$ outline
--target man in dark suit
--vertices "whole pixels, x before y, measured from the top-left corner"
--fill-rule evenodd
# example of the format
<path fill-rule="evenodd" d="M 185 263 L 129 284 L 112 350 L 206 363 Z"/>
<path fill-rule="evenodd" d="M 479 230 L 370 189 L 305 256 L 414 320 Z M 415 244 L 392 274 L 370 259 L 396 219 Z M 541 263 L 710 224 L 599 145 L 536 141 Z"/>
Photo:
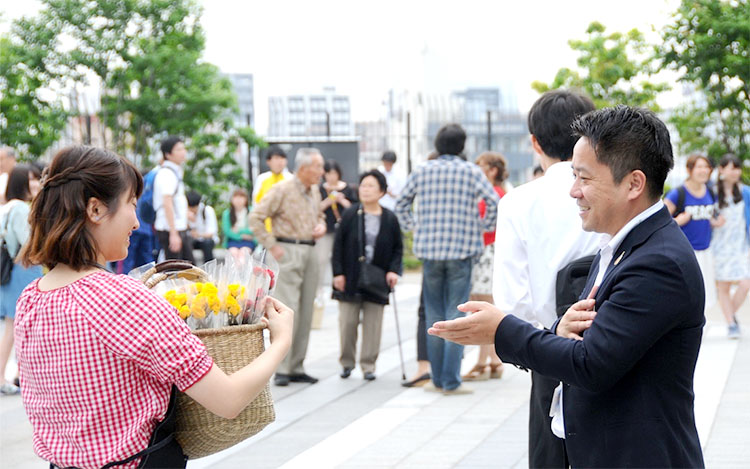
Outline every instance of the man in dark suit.
<path fill-rule="evenodd" d="M 704 290 L 700 270 L 690 245 L 660 200 L 666 175 L 674 163 L 668 131 L 663 123 L 650 111 L 620 106 L 587 113 L 572 125 L 579 138 L 573 153 L 574 182 L 570 193 L 577 201 L 584 230 L 609 234 L 611 238 L 595 258 L 581 299 L 549 331 L 541 330 L 486 303 L 472 302 L 461 305 L 460 311 L 475 313 L 456 320 L 437 323 L 428 332 L 462 344 L 494 343 L 501 359 L 562 381 L 564 385 L 552 408 L 562 408 L 552 423 L 553 432 L 564 439 L 567 456 L 572 467 L 703 467 L 703 458 L 694 418 L 693 376 L 702 335 Z"/>

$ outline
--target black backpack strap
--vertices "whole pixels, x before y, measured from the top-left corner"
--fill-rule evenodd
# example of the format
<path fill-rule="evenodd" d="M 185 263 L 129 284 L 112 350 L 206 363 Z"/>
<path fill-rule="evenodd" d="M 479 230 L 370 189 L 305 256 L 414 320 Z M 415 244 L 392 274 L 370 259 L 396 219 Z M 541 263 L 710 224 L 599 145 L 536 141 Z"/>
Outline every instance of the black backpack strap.
<path fill-rule="evenodd" d="M 685 207 L 686 195 L 686 190 L 684 185 L 677 187 L 678 197 L 676 207 L 673 217 L 675 217 L 684 211 Z"/>

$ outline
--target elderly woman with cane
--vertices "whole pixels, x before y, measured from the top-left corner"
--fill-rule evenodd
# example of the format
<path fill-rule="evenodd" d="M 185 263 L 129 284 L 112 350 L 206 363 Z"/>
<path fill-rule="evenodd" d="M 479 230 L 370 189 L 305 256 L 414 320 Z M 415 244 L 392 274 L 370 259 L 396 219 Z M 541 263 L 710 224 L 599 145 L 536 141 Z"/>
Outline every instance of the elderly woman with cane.
<path fill-rule="evenodd" d="M 386 191 L 387 185 L 384 175 L 375 169 L 360 176 L 359 195 L 360 203 L 353 204 L 344 212 L 334 240 L 332 259 L 334 298 L 339 300 L 339 319 L 341 348 L 340 363 L 342 367 L 341 378 L 348 378 L 355 366 L 355 361 L 358 325 L 362 323 L 363 335 L 359 361 L 365 380 L 375 380 L 375 363 L 379 355 L 384 305 L 388 303 L 388 290 L 395 286 L 402 271 L 402 260 L 403 248 L 401 231 L 396 215 L 378 203 Z M 364 274 L 374 273 L 385 277 L 379 280 L 383 285 L 378 293 L 368 282 L 369 278 Z"/>

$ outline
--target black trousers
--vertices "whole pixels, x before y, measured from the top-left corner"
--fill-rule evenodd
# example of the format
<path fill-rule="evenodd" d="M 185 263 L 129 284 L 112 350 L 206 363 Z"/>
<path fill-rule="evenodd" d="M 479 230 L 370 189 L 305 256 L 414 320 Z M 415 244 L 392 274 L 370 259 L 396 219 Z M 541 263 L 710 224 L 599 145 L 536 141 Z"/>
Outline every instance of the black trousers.
<path fill-rule="evenodd" d="M 178 232 L 182 241 L 182 246 L 180 251 L 170 251 L 169 246 L 169 231 L 156 231 L 157 237 L 160 244 L 165 253 L 165 259 L 177 259 L 189 261 L 190 263 L 194 263 L 192 240 L 189 235 L 187 230 Z"/>
<path fill-rule="evenodd" d="M 192 241 L 193 249 L 198 249 L 202 251 L 204 263 L 214 259 L 213 250 L 215 246 L 214 240 L 210 238 L 205 238 L 201 239 L 193 239 Z"/>
<path fill-rule="evenodd" d="M 427 352 L 427 331 L 425 315 L 425 310 L 423 292 L 423 287 L 420 296 L 420 300 L 418 312 L 417 339 L 417 361 L 427 361 L 429 360 Z"/>
<path fill-rule="evenodd" d="M 550 407 L 555 388 L 559 385 L 559 381 L 531 371 L 532 385 L 530 400 L 529 425 L 529 455 L 528 460 L 530 468 L 567 468 L 568 466 L 565 450 L 564 440 L 557 437 L 552 433 L 550 425 L 552 419 L 549 415 Z"/>

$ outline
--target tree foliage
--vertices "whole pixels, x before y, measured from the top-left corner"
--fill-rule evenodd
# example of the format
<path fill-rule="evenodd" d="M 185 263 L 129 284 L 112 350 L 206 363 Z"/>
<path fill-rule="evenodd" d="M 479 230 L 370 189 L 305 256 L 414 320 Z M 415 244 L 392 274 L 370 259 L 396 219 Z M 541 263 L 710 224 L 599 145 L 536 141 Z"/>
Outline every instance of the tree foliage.
<path fill-rule="evenodd" d="M 41 58 L 36 50 L 31 50 L 13 41 L 7 36 L 1 36 L 0 41 L 0 142 L 15 148 L 22 157 L 38 157 L 51 145 L 58 140 L 61 130 L 65 127 L 66 114 L 60 102 L 52 97 L 43 97 L 43 90 L 49 84 L 50 76 L 37 66 Z"/>
<path fill-rule="evenodd" d="M 228 194 L 230 187 L 240 187 L 252 192 L 252 182 L 244 176 L 243 170 L 236 163 L 235 156 L 242 142 L 246 143 L 250 147 L 263 148 L 266 144 L 260 137 L 256 136 L 252 128 L 243 127 L 238 129 L 225 129 L 220 132 L 202 132 L 194 136 L 190 147 L 195 155 L 186 162 L 185 181 L 187 185 L 205 196 L 208 203 L 218 209 L 228 204 Z"/>
<path fill-rule="evenodd" d="M 43 7 L 37 16 L 18 21 L 13 33 L 34 52 L 44 51 L 35 66 L 56 80 L 60 89 L 100 86 L 99 116 L 109 131 L 105 145 L 129 156 L 143 167 L 148 167 L 161 139 L 169 134 L 185 137 L 195 158 L 186 168 L 199 173 L 186 175 L 186 183 L 213 199 L 215 191 L 208 184 L 218 183 L 218 187 L 243 183 L 242 171 L 234 157 L 241 134 L 233 127 L 231 115 L 236 109 L 236 96 L 229 81 L 221 76 L 216 67 L 201 60 L 205 44 L 205 35 L 199 21 L 202 9 L 192 0 L 42 0 Z M 90 111 L 74 109 L 73 114 Z"/>
<path fill-rule="evenodd" d="M 716 0 L 684 0 L 673 17 L 673 22 L 665 27 L 662 34 L 664 42 L 659 50 L 663 58 L 663 68 L 679 71 L 681 81 L 697 92 L 691 101 L 678 108 L 670 120 L 676 127 L 680 135 L 680 148 L 683 152 L 704 151 L 716 159 L 726 152 L 731 152 L 746 160 L 750 159 L 750 7 L 747 0 L 720 1 Z"/>
<path fill-rule="evenodd" d="M 564 88 L 580 89 L 590 96 L 598 108 L 622 104 L 647 107 L 657 111 L 656 96 L 669 87 L 663 83 L 651 83 L 647 79 L 652 70 L 654 58 L 641 32 L 634 29 L 625 34 L 618 32 L 605 34 L 606 28 L 600 23 L 593 21 L 586 30 L 587 38 L 583 40 L 569 40 L 569 46 L 580 54 L 577 63 L 579 69 L 563 68 L 558 71 L 552 83 L 548 84 L 537 81 L 532 84 L 533 88 L 541 93 L 551 89 Z"/>

